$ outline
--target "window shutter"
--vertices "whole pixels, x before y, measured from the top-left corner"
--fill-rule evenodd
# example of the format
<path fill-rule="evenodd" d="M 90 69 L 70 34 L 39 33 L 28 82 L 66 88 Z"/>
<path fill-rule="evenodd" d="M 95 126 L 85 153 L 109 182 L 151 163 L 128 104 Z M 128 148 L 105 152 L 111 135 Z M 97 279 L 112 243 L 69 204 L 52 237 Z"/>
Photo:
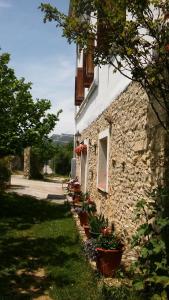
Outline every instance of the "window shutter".
<path fill-rule="evenodd" d="M 84 99 L 84 87 L 83 72 L 83 68 L 77 68 L 77 76 L 75 78 L 75 104 L 76 106 L 80 106 L 82 102 Z"/>
<path fill-rule="evenodd" d="M 94 41 L 95 40 L 91 39 L 89 40 L 89 44 L 86 52 L 84 52 L 83 57 L 83 69 L 84 83 L 84 87 L 89 88 L 93 80 L 94 76 L 94 63 L 93 59 L 94 49 Z"/>

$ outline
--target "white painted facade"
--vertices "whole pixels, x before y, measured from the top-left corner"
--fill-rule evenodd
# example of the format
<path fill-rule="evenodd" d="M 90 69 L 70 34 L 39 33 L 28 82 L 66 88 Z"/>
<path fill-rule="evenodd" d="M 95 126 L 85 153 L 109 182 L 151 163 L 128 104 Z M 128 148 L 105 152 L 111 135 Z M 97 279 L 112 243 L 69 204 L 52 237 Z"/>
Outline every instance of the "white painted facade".
<path fill-rule="evenodd" d="M 75 121 L 75 125 L 76 131 L 82 132 L 86 128 L 110 105 L 113 100 L 114 100 L 126 89 L 130 82 L 130 80 L 119 73 L 120 72 L 113 73 L 114 68 L 110 65 L 106 65 L 101 67 L 96 66 L 94 73 L 94 79 L 92 84 L 88 90 L 85 90 L 85 99 L 76 113 Z M 81 61 L 79 58 L 79 60 L 81 66 Z"/>

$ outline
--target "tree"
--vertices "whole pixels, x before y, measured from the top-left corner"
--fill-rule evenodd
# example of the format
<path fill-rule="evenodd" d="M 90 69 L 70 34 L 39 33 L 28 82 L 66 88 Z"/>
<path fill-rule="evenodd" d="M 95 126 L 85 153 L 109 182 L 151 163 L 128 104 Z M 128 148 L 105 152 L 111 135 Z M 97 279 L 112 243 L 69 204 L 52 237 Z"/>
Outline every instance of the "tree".
<path fill-rule="evenodd" d="M 30 163 L 31 161 L 30 172 L 30 177 L 36 179 L 41 178 L 43 177 L 42 172 L 45 163 L 47 164 L 49 160 L 53 158 L 55 154 L 56 150 L 56 146 L 53 142 L 52 139 L 47 138 L 43 138 L 41 142 L 31 148 L 31 158 Z"/>
<path fill-rule="evenodd" d="M 55 154 L 53 158 L 51 163 L 51 167 L 53 168 L 55 173 L 62 175 L 69 175 L 71 168 L 71 160 L 73 152 L 73 143 L 71 142 L 65 145 L 61 145 L 59 144 L 55 146 Z"/>
<path fill-rule="evenodd" d="M 155 113 L 158 120 L 164 128 L 168 130 L 169 108 L 169 14 L 169 1 L 167 0 L 80 0 L 71 0 L 70 11 L 68 16 L 62 13 L 56 8 L 48 4 L 41 4 L 40 8 L 44 13 L 44 22 L 49 21 L 55 21 L 57 25 L 63 29 L 63 34 L 67 39 L 69 43 L 74 42 L 86 51 L 89 43 L 89 38 L 97 41 L 92 50 L 95 64 L 102 65 L 107 64 L 111 64 L 115 70 L 134 81 L 139 82 L 146 92 L 148 96 L 151 106 Z M 95 22 L 89 22 L 89 15 L 92 15 Z M 159 111 L 166 114 L 167 118 L 163 118 L 162 114 Z"/>
<path fill-rule="evenodd" d="M 8 64 L 10 60 L 10 55 L 6 53 L 0 55 L 0 125 L 0 157 L 2 157 L 11 154 L 20 154 L 23 148 L 37 144 L 45 137 L 47 136 L 54 127 L 58 119 L 59 115 L 61 111 L 58 111 L 56 115 L 46 112 L 50 109 L 51 105 L 50 101 L 45 99 L 38 99 L 34 101 L 30 92 L 31 88 L 31 82 L 26 83 L 24 78 L 18 79 L 15 74 L 14 70 L 9 67 Z"/>

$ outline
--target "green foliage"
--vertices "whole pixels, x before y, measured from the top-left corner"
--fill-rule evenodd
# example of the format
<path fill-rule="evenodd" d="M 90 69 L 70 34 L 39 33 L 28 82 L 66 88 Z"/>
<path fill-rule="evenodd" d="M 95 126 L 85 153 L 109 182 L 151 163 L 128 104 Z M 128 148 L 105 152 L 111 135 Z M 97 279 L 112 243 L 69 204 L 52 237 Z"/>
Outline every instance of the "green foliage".
<path fill-rule="evenodd" d="M 93 213 L 97 212 L 96 211 L 96 204 L 95 202 L 90 200 L 91 201 L 85 201 L 87 200 L 83 201 L 83 203 L 82 207 L 83 211 L 86 211 L 90 216 L 91 219 L 93 215 L 94 218 Z"/>
<path fill-rule="evenodd" d="M 100 234 L 97 240 L 96 244 L 98 248 L 102 248 L 108 250 L 120 249 L 121 250 L 123 245 L 122 244 L 119 238 L 113 233 L 109 234 Z"/>
<path fill-rule="evenodd" d="M 71 143 L 64 145 L 56 145 L 55 148 L 55 154 L 52 160 L 51 165 L 52 168 L 56 174 L 64 175 L 68 175 L 70 174 L 71 166 L 71 159 L 73 156 L 73 144 L 71 141 Z"/>
<path fill-rule="evenodd" d="M 49 100 L 43 99 L 34 101 L 30 92 L 31 88 L 31 83 L 26 83 L 24 79 L 18 79 L 15 74 L 14 70 L 8 66 L 10 59 L 9 54 L 5 53 L 0 55 L 0 125 L 0 157 L 10 154 L 19 154 L 25 147 L 34 145 L 40 142 L 44 136 L 47 136 L 54 127 L 58 119 L 60 111 L 55 115 L 47 112 L 50 109 L 51 105 Z"/>
<path fill-rule="evenodd" d="M 144 291 L 149 299 L 168 299 L 169 287 L 169 272 L 167 252 L 168 252 L 168 245 L 167 245 L 169 230 L 169 221 L 168 212 L 166 209 L 168 205 L 169 195 L 168 191 L 163 189 L 159 189 L 154 191 L 151 195 L 152 200 L 148 202 L 142 200 L 138 202 L 136 209 L 136 219 L 146 220 L 138 228 L 135 235 L 133 236 L 132 245 L 138 249 L 139 253 L 138 259 L 133 266 L 133 270 L 139 271 L 138 275 L 135 279 L 133 283 L 136 290 L 140 291 Z"/>
<path fill-rule="evenodd" d="M 54 21 L 57 25 L 63 29 L 63 34 L 67 39 L 69 43 L 74 42 L 86 51 L 88 44 L 89 38 L 95 39 L 96 43 L 93 54 L 95 63 L 99 65 L 110 64 L 114 67 L 114 71 L 118 71 L 125 76 L 140 83 L 148 95 L 151 106 L 154 111 L 159 122 L 167 129 L 167 125 L 159 113 L 157 104 L 169 115 L 169 23 L 166 17 L 169 11 L 169 0 L 117 0 L 84 0 L 80 1 L 76 0 L 72 0 L 70 12 L 68 16 L 59 12 L 58 9 L 49 4 L 41 4 L 40 8 L 44 14 L 44 21 Z M 89 22 L 89 17 L 92 13 L 94 22 Z"/>
<path fill-rule="evenodd" d="M 30 177 L 36 179 L 42 179 L 43 177 L 42 173 L 43 167 L 45 163 L 47 164 L 50 159 L 54 156 L 56 147 L 52 140 L 48 138 L 43 138 L 42 141 L 39 142 L 38 145 L 32 147 L 31 150 L 31 160 Z"/>
<path fill-rule="evenodd" d="M 141 298 L 141 296 L 132 290 L 133 289 L 129 287 L 124 285 L 116 286 L 112 286 L 110 287 L 105 285 L 102 287 L 103 299 L 104 300 L 142 300 L 145 298 Z"/>
<path fill-rule="evenodd" d="M 0 159 L 0 189 L 3 189 L 6 183 L 8 183 L 10 179 L 11 173 L 10 169 L 9 168 L 9 159 L 7 158 L 3 159 Z"/>
<path fill-rule="evenodd" d="M 108 227 L 108 219 L 103 216 L 105 215 L 101 214 L 99 215 L 90 215 L 89 217 L 89 221 L 90 231 L 94 233 L 101 233 L 101 229 L 106 228 L 104 227 Z"/>

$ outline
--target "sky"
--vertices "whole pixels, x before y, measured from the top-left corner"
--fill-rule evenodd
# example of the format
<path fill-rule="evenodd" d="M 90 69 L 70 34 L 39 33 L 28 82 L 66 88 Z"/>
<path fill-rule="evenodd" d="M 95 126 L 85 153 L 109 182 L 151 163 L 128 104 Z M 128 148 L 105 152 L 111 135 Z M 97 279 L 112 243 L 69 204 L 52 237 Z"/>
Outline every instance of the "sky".
<path fill-rule="evenodd" d="M 75 46 L 67 43 L 66 39 L 62 37 L 61 30 L 57 28 L 54 23 L 43 23 L 43 14 L 38 8 L 41 2 L 52 4 L 64 12 L 68 12 L 69 0 L 11 0 L 0 0 L 0 44 L 1 52 L 8 52 L 11 56 L 10 66 L 15 69 L 15 72 L 18 78 L 24 77 L 29 82 L 33 84 L 31 92 L 34 98 L 41 98 L 51 100 L 52 106 L 51 113 L 56 113 L 59 109 L 63 109 L 60 119 L 52 133 L 74 133 L 74 87 L 75 65 Z"/>

